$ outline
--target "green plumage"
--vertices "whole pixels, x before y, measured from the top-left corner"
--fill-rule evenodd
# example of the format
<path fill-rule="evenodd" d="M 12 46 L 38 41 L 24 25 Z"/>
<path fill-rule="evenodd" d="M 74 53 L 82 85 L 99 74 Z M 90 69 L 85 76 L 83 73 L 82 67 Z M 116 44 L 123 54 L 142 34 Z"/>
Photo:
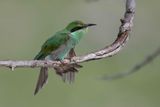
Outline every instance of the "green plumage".
<path fill-rule="evenodd" d="M 69 39 L 69 32 L 68 32 L 64 30 L 63 30 L 59 32 L 58 32 L 53 36 L 50 38 L 42 45 L 41 50 L 38 54 L 34 59 L 36 60 L 45 59 L 45 57 L 49 55 L 55 50 L 59 48 L 60 48 L 61 45 L 66 44 Z M 60 60 L 63 58 L 59 57 L 59 61 Z"/>
<path fill-rule="evenodd" d="M 94 24 L 84 24 L 83 22 L 79 21 L 75 21 L 73 22 L 72 22 L 64 29 L 56 33 L 45 42 L 42 46 L 40 52 L 36 55 L 34 59 L 37 60 L 63 60 L 69 53 L 71 57 L 71 54 L 75 55 L 74 50 L 75 46 L 78 44 L 83 35 L 87 32 L 87 28 L 90 26 L 96 25 Z M 42 67 L 40 73 L 34 95 L 35 94 L 39 91 L 39 89 L 43 87 L 43 86 L 47 81 L 48 75 L 48 71 L 47 67 Z M 74 75 L 73 75 L 75 71 L 77 71 L 74 67 L 74 66 L 66 66 L 62 68 L 59 68 L 55 69 L 57 73 L 58 74 L 62 76 L 63 76 L 64 72 L 70 72 L 70 80 L 71 81 Z M 76 66 L 78 67 L 77 64 Z"/>

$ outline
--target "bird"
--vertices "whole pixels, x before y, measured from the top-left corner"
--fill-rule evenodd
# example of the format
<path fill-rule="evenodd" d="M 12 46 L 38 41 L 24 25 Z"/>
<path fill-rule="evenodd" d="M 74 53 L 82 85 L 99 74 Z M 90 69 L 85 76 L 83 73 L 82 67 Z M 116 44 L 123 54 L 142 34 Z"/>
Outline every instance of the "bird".
<path fill-rule="evenodd" d="M 76 54 L 74 50 L 76 45 L 77 45 L 83 36 L 87 33 L 88 29 L 88 27 L 94 26 L 97 24 L 86 24 L 83 22 L 79 20 L 77 20 L 70 23 L 63 29 L 55 33 L 55 34 L 45 41 L 45 42 L 42 46 L 40 52 L 35 56 L 34 60 L 45 60 L 60 61 L 62 62 L 66 57 L 71 58 L 75 56 L 76 56 Z M 78 68 L 82 67 L 82 66 L 78 64 L 64 65 L 66 64 L 62 63 L 61 66 L 57 67 L 54 68 L 57 74 L 61 76 L 64 81 L 68 80 L 69 82 L 74 81 L 74 74 L 79 70 L 75 69 Z M 48 67 L 41 67 L 38 79 L 34 93 L 35 96 L 43 86 L 47 83 L 48 75 Z"/>

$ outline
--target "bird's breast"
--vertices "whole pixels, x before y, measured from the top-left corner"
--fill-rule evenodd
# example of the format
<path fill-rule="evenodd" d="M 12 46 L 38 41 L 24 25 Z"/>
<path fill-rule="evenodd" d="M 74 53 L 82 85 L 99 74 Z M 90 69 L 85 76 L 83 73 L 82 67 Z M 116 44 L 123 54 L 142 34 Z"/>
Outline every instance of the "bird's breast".
<path fill-rule="evenodd" d="M 71 39 L 76 42 L 76 45 L 86 33 L 87 32 L 87 28 L 85 29 L 79 30 L 75 32 L 72 32 L 71 35 Z"/>

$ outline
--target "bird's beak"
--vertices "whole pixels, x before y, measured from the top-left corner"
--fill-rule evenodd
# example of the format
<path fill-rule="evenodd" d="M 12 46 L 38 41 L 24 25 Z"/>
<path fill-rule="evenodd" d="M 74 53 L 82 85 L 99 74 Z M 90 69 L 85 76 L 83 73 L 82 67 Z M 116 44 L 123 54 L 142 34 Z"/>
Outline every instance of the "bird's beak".
<path fill-rule="evenodd" d="M 91 27 L 92 26 L 96 26 L 96 24 L 85 24 L 84 28 Z"/>

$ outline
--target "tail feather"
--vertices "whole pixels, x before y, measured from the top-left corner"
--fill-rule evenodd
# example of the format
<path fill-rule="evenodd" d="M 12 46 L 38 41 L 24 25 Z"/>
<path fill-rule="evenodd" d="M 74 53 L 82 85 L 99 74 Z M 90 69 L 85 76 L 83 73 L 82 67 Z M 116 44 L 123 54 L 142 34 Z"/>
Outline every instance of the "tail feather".
<path fill-rule="evenodd" d="M 40 71 L 39 77 L 37 83 L 34 94 L 35 96 L 38 92 L 44 85 L 45 84 L 47 83 L 48 75 L 48 68 L 46 67 L 42 67 Z"/>
<path fill-rule="evenodd" d="M 55 68 L 57 74 L 61 76 L 63 81 L 65 82 L 69 82 L 70 83 L 74 82 L 75 78 L 75 73 L 78 72 L 78 68 L 81 68 L 82 66 L 77 64 L 65 65 L 62 64 L 62 66 L 58 67 Z"/>
<path fill-rule="evenodd" d="M 75 78 L 75 72 L 67 72 L 66 75 L 67 80 L 66 78 L 66 80 L 70 83 L 74 82 Z M 77 71 L 76 70 L 76 72 L 77 72 Z"/>
<path fill-rule="evenodd" d="M 62 79 L 64 82 L 73 83 L 75 79 L 75 72 L 71 71 L 67 72 L 62 74 Z"/>

